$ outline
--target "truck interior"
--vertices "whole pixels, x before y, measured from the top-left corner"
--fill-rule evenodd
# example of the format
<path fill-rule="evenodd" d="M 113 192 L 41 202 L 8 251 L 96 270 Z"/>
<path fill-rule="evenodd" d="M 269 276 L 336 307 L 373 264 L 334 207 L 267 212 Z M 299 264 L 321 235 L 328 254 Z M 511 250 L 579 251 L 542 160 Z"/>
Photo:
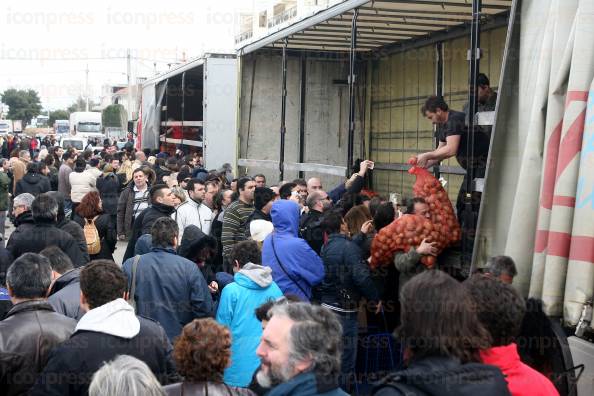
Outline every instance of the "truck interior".
<path fill-rule="evenodd" d="M 178 146 L 183 145 L 191 152 L 202 153 L 203 131 L 203 106 L 202 102 L 203 94 L 203 64 L 198 64 L 191 68 L 176 73 L 175 71 L 167 78 L 159 83 L 159 89 L 164 91 L 161 103 L 159 138 L 161 150 L 173 154 Z"/>

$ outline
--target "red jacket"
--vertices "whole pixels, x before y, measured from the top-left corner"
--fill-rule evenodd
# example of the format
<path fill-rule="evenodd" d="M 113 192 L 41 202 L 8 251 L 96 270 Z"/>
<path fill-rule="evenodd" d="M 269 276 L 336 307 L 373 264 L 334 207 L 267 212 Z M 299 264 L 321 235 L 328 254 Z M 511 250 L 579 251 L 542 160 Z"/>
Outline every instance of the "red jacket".
<path fill-rule="evenodd" d="M 503 373 L 506 379 L 510 393 L 514 396 L 558 396 L 559 394 L 553 384 L 542 374 L 523 363 L 521 361 L 517 351 L 517 345 L 513 343 L 506 346 L 495 347 L 479 352 L 484 363 L 498 367 Z"/>

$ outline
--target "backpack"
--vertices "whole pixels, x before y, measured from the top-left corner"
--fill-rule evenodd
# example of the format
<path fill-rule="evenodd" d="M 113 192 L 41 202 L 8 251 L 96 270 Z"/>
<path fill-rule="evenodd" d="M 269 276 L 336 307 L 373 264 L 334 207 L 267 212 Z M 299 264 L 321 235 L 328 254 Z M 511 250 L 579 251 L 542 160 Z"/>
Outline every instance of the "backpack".
<path fill-rule="evenodd" d="M 83 230 L 86 242 L 89 255 L 94 255 L 99 253 L 101 249 L 101 243 L 99 233 L 96 227 L 95 222 L 98 216 L 95 216 L 92 220 L 85 219 L 85 224 Z"/>

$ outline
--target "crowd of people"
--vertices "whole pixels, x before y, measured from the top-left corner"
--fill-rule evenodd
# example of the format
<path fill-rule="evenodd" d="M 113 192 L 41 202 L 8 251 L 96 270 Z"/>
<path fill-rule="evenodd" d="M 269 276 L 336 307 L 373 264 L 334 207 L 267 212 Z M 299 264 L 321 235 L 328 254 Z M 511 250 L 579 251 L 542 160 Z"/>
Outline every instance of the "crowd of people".
<path fill-rule="evenodd" d="M 122 150 L 107 142 L 102 151 L 90 152 L 43 145 L 37 150 L 19 148 L 0 162 L 0 225 L 9 217 L 15 228 L 0 248 L 1 313 L 0 330 L 0 384 L 4 395 L 63 395 L 340 395 L 363 392 L 356 364 L 361 328 L 376 324 L 395 335 L 402 347 L 401 365 L 365 391 L 379 395 L 558 395 L 554 385 L 542 374 L 522 362 L 516 345 L 527 303 L 510 284 L 517 271 L 512 259 L 493 257 L 485 271 L 464 280 L 444 262 L 429 271 L 419 260 L 424 255 L 436 255 L 433 245 L 425 241 L 409 251 L 397 253 L 392 267 L 370 270 L 371 243 L 376 233 L 404 212 L 426 216 L 430 206 L 418 196 L 399 206 L 364 189 L 372 161 L 360 161 L 352 176 L 327 191 L 319 178 L 299 179 L 269 185 L 264 174 L 235 178 L 228 165 L 211 171 L 203 168 L 201 156 L 135 150 L 131 143 Z M 126 246 L 123 262 L 116 263 L 113 256 L 117 245 Z"/>

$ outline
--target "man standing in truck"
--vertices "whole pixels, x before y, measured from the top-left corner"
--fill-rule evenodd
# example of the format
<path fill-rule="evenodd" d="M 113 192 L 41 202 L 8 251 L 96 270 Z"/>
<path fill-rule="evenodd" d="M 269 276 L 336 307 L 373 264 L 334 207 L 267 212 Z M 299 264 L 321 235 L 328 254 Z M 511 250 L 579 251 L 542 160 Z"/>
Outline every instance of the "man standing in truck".
<path fill-rule="evenodd" d="M 456 208 L 458 219 L 463 230 L 462 251 L 462 273 L 466 274 L 470 265 L 478 212 L 480 207 L 481 192 L 471 191 L 471 212 L 465 212 L 465 198 L 468 192 L 468 179 L 484 178 L 490 140 L 488 136 L 475 127 L 473 144 L 470 148 L 470 135 L 466 123 L 466 113 L 451 110 L 442 97 L 430 96 L 421 109 L 421 113 L 436 125 L 436 137 L 439 142 L 438 146 L 435 150 L 418 155 L 416 159 L 416 165 L 421 167 L 428 168 L 446 159 L 454 157 L 466 172 L 457 197 Z"/>
<path fill-rule="evenodd" d="M 436 137 L 439 142 L 437 149 L 418 155 L 416 160 L 417 166 L 428 168 L 448 158 L 455 157 L 458 162 L 466 171 L 458 196 L 456 204 L 457 213 L 459 218 L 464 206 L 464 197 L 466 193 L 466 185 L 471 169 L 473 178 L 484 178 L 486 161 L 488 153 L 489 140 L 484 134 L 475 132 L 474 147 L 469 150 L 468 144 L 469 134 L 465 121 L 466 115 L 462 112 L 451 110 L 442 97 L 430 96 L 421 109 L 421 113 L 436 125 Z"/>

